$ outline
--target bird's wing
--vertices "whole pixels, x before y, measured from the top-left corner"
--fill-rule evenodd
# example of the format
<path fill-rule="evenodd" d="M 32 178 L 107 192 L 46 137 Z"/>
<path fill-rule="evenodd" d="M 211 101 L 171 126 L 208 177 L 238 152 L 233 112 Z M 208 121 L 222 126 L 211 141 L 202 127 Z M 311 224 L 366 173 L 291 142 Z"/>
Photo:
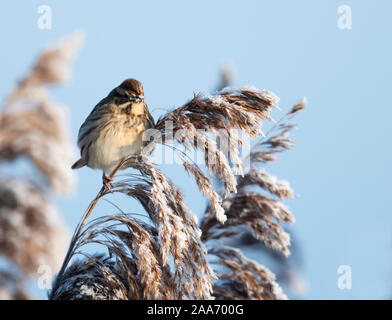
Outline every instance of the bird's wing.
<path fill-rule="evenodd" d="M 81 150 L 82 159 L 85 155 L 85 152 L 88 148 L 98 137 L 100 132 L 99 127 L 105 124 L 110 117 L 109 110 L 109 103 L 108 96 L 99 102 L 94 108 L 81 126 L 79 130 L 78 137 L 78 145 Z"/>

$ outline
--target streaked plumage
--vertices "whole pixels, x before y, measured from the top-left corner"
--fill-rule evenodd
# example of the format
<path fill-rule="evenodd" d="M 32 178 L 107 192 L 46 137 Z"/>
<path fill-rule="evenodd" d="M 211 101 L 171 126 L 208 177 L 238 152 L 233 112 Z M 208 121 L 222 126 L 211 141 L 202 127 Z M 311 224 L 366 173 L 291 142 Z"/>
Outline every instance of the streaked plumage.
<path fill-rule="evenodd" d="M 94 108 L 80 128 L 78 138 L 78 144 L 81 154 L 81 158 L 72 166 L 73 170 L 87 165 L 91 168 L 103 169 L 104 173 L 109 173 L 118 165 L 121 160 L 130 156 L 141 152 L 143 145 L 142 137 L 145 130 L 154 126 L 154 121 L 144 101 L 144 91 L 141 83 L 134 79 L 126 79 L 122 84 L 111 91 L 108 96 L 101 100 Z"/>

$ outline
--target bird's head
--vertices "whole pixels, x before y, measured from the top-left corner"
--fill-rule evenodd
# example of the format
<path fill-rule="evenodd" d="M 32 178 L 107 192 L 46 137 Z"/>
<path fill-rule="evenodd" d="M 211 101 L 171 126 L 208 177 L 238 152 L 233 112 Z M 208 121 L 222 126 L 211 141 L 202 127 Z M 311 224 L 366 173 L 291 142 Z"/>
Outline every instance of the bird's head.
<path fill-rule="evenodd" d="M 115 93 L 120 97 L 122 103 L 131 102 L 142 102 L 144 99 L 144 92 L 142 84 L 138 81 L 134 79 L 126 79 L 115 89 Z"/>

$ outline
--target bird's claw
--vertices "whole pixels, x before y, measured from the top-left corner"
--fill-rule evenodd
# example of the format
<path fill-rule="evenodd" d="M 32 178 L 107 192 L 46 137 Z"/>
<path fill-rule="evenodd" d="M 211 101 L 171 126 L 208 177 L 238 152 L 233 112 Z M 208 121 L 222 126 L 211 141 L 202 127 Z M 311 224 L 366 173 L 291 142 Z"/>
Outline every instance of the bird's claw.
<path fill-rule="evenodd" d="M 107 175 L 103 175 L 102 180 L 103 180 L 103 184 L 108 191 L 112 193 L 113 193 L 112 186 L 113 188 L 112 179 L 107 177 L 105 176 Z"/>

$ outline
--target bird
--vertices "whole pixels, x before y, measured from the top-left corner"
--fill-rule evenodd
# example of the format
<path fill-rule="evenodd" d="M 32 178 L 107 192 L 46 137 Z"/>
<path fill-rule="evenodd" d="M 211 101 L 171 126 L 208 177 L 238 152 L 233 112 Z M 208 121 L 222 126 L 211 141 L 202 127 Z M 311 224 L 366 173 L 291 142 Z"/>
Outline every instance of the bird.
<path fill-rule="evenodd" d="M 140 153 L 145 145 L 143 141 L 143 135 L 146 130 L 154 127 L 154 120 L 150 113 L 147 105 L 144 100 L 144 90 L 141 82 L 135 79 L 130 78 L 125 80 L 117 87 L 111 90 L 109 94 L 96 105 L 81 126 L 78 135 L 78 146 L 80 149 L 80 158 L 72 165 L 72 169 L 78 169 L 82 167 L 87 166 L 93 169 L 102 169 L 103 173 L 102 177 L 104 185 L 110 189 L 110 184 L 111 180 L 107 175 L 118 166 L 121 161 Z"/>

